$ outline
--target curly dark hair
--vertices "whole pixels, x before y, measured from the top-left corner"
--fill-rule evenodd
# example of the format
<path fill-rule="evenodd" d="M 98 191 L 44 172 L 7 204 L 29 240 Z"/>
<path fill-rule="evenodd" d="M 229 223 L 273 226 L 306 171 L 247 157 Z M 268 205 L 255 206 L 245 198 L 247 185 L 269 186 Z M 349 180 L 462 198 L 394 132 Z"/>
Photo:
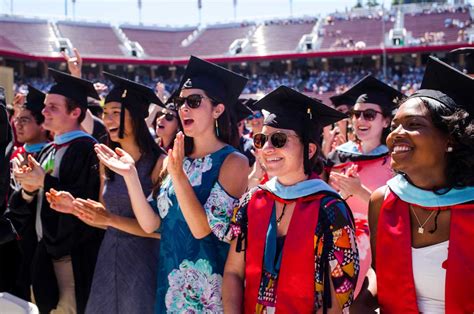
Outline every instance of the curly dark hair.
<path fill-rule="evenodd" d="M 421 96 L 420 98 L 422 103 L 428 110 L 434 126 L 443 133 L 448 135 L 450 146 L 453 147 L 453 151 L 447 153 L 447 166 L 445 170 L 446 178 L 448 182 L 448 187 L 453 188 L 460 188 L 468 186 L 474 186 L 474 117 L 465 110 L 461 108 L 450 108 L 440 102 L 433 99 Z"/>

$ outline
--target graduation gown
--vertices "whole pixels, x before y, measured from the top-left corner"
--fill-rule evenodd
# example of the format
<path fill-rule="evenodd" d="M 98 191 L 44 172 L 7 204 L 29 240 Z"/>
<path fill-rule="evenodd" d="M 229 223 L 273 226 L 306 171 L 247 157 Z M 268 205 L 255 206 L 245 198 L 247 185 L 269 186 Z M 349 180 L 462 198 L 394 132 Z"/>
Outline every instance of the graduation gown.
<path fill-rule="evenodd" d="M 87 136 L 82 136 L 61 145 L 51 143 L 42 150 L 39 156 L 39 160 L 43 167 L 48 167 L 52 156 L 54 160 L 53 172 L 45 175 L 44 187 L 32 203 L 38 204 L 36 208 L 40 212 L 36 214 L 36 233 L 40 235 L 33 262 L 32 273 L 33 290 L 37 304 L 41 312 L 48 312 L 56 307 L 59 297 L 57 283 L 53 267 L 52 260 L 71 255 L 75 284 L 76 300 L 78 313 L 83 313 L 86 305 L 98 252 L 103 235 L 102 230 L 88 226 L 72 215 L 59 213 L 51 209 L 44 196 L 44 192 L 53 188 L 59 191 L 69 191 L 74 197 L 97 199 L 100 185 L 98 165 L 98 160 L 93 148 L 96 141 Z M 10 206 L 18 211 L 32 209 L 23 199 L 20 192 L 15 192 L 10 201 Z"/>

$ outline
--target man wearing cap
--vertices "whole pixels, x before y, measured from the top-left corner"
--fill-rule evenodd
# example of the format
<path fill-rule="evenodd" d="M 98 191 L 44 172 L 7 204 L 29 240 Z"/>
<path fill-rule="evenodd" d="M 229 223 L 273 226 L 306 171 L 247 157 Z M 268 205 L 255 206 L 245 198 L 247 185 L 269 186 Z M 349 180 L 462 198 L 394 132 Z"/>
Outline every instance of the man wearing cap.
<path fill-rule="evenodd" d="M 80 124 L 86 114 L 87 96 L 99 98 L 91 82 L 55 70 L 49 69 L 55 81 L 44 101 L 45 106 L 42 112 L 45 118 L 43 127 L 54 133 L 54 141 L 42 149 L 38 157 L 39 162 L 31 156 L 28 157 L 28 166 L 14 171 L 15 178 L 23 188 L 12 195 L 11 206 L 17 207 L 26 206 L 36 199 L 35 231 L 39 241 L 33 264 L 32 279 L 35 300 L 41 312 L 60 311 L 64 313 L 83 313 L 87 301 L 98 251 L 103 234 L 101 230 L 90 227 L 73 216 L 52 211 L 43 194 L 51 189 L 67 191 L 76 197 L 98 199 L 99 183 L 98 161 L 93 148 L 96 140 L 81 130 Z"/>
<path fill-rule="evenodd" d="M 9 207 L 3 218 L 9 222 L 0 233 L 3 233 L 0 243 L 10 241 L 16 238 L 18 242 L 13 242 L 3 245 L 0 253 L 10 257 L 1 261 L 0 274 L 3 290 L 8 290 L 17 296 L 27 300 L 30 300 L 30 287 L 31 283 L 30 272 L 31 262 L 37 241 L 35 233 L 34 215 L 36 207 L 33 201 L 29 206 L 19 208 Z M 42 126 L 44 118 L 41 112 L 44 106 L 45 94 L 29 85 L 29 91 L 25 102 L 13 120 L 16 128 L 16 134 L 19 142 L 26 143 L 21 147 L 17 148 L 12 154 L 13 164 L 13 168 L 23 165 L 29 154 L 36 158 L 42 148 L 48 143 L 47 132 Z M 12 175 L 11 180 L 11 190 L 15 191 L 22 188 Z M 9 264 L 5 266 L 4 262 Z M 7 254 L 8 247 L 10 250 Z"/>

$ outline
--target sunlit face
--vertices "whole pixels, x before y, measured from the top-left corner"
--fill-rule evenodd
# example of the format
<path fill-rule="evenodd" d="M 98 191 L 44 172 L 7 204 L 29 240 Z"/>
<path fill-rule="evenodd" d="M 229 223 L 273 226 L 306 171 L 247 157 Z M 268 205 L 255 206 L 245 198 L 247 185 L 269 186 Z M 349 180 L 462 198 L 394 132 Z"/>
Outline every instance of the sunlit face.
<path fill-rule="evenodd" d="M 291 176 L 299 173 L 304 174 L 303 155 L 304 146 L 298 135 L 292 130 L 275 128 L 268 126 L 264 126 L 261 132 L 268 136 L 267 137 L 277 132 L 284 133 L 287 135 L 287 143 L 282 147 L 277 149 L 269 138 L 260 151 L 263 163 L 269 176 L 274 177 Z"/>
<path fill-rule="evenodd" d="M 56 133 L 54 134 L 61 134 L 73 127 L 79 126 L 78 118 L 81 114 L 81 108 L 76 108 L 68 112 L 66 101 L 66 97 L 58 94 L 47 94 L 44 102 L 45 106 L 42 113 L 45 118 L 43 125 L 44 129 L 51 131 Z"/>
<path fill-rule="evenodd" d="M 123 140 L 131 136 L 134 136 L 134 131 L 132 125 L 132 120 L 128 109 L 124 108 L 125 112 L 124 123 L 124 138 L 122 139 L 119 138 L 120 121 L 121 109 L 122 105 L 118 102 L 109 102 L 104 105 L 103 117 L 103 121 L 109 133 L 111 141 L 120 143 Z"/>
<path fill-rule="evenodd" d="M 18 141 L 22 143 L 34 143 L 40 140 L 45 130 L 44 129 L 41 124 L 38 124 L 30 110 L 24 108 L 24 109 L 19 110 L 14 120 L 14 123 L 16 131 L 16 136 Z"/>
<path fill-rule="evenodd" d="M 446 165 L 446 151 L 448 144 L 448 136 L 434 126 L 428 110 L 419 98 L 412 98 L 403 103 L 398 110 L 392 122 L 391 131 L 387 138 L 387 145 L 391 154 L 391 167 L 395 170 L 400 171 L 408 175 L 415 174 L 420 171 L 432 170 L 434 174 L 437 169 L 445 169 Z"/>
<path fill-rule="evenodd" d="M 383 117 L 381 108 L 379 105 L 370 103 L 356 103 L 353 108 L 354 111 L 363 111 L 371 109 L 376 112 L 375 120 L 369 121 L 363 113 L 358 118 L 353 114 L 351 119 L 354 131 L 360 141 L 380 141 L 383 133 L 383 129 L 388 127 L 391 119 Z"/>
<path fill-rule="evenodd" d="M 162 109 L 159 113 L 156 118 L 156 127 L 155 132 L 158 137 L 169 137 L 169 138 L 173 137 L 177 134 L 179 125 L 178 120 L 179 118 L 175 112 L 171 110 L 167 109 Z"/>
<path fill-rule="evenodd" d="M 215 121 L 223 111 L 225 108 L 222 104 L 218 106 L 214 106 L 209 98 L 202 89 L 183 89 L 180 94 L 180 97 L 187 97 L 190 95 L 200 95 L 203 97 L 198 108 L 190 108 L 187 103 L 183 104 L 179 109 L 179 115 L 184 132 L 186 136 L 190 137 L 207 136 L 214 133 Z"/>
<path fill-rule="evenodd" d="M 256 133 L 261 132 L 261 131 L 263 127 L 264 117 L 261 111 L 253 111 L 253 112 L 252 116 L 249 117 L 247 121 L 248 121 L 253 133 Z"/>

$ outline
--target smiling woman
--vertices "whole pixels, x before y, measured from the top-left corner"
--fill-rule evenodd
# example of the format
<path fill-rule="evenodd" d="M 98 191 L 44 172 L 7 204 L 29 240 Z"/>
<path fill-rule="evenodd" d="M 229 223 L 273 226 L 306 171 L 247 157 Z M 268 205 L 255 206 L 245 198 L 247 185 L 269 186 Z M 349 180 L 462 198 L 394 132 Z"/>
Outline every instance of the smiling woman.
<path fill-rule="evenodd" d="M 470 245 L 474 236 L 474 128 L 472 98 L 474 82 L 471 78 L 435 58 L 430 58 L 420 90 L 401 103 L 392 123 L 392 131 L 388 137 L 387 142 L 392 158 L 391 165 L 398 175 L 387 183 L 388 187 L 379 188 L 371 196 L 369 214 L 372 250 L 375 262 L 378 301 L 382 311 L 393 313 L 469 313 L 474 311 L 474 295 L 469 286 L 474 280 L 471 266 L 474 262 L 474 254 Z M 370 290 L 371 295 L 375 295 L 375 290 Z M 370 304 L 365 301 L 357 304 Z M 361 312 L 368 312 L 365 307 Z"/>
<path fill-rule="evenodd" d="M 297 92 L 285 86 L 280 86 L 254 105 L 271 113 L 264 121 L 262 132 L 254 135 L 254 142 L 261 154 L 268 175 L 274 177 L 264 185 L 252 189 L 242 199 L 240 205 L 236 208 L 228 236 L 232 242 L 225 269 L 223 291 L 225 313 L 314 313 L 321 310 L 331 313 L 347 312 L 352 300 L 358 273 L 358 256 L 355 241 L 355 226 L 349 210 L 336 192 L 319 178 L 315 170 L 320 152 L 318 146 L 322 128 L 341 119 L 345 116 L 320 102 Z"/>
<path fill-rule="evenodd" d="M 356 99 L 353 109 L 349 111 L 357 140 L 354 142 L 350 141 L 337 147 L 334 152 L 329 155 L 327 165 L 330 171 L 329 182 L 347 201 L 355 217 L 357 232 L 357 242 L 359 251 L 361 268 L 359 280 L 355 295 L 360 291 L 365 275 L 371 266 L 371 258 L 367 212 L 370 194 L 379 187 L 384 185 L 393 175 L 390 166 L 390 159 L 388 150 L 385 144 L 385 139 L 388 132 L 393 109 L 397 99 L 404 97 L 400 92 L 371 76 L 367 76 L 344 93 L 344 97 L 351 99 Z"/>

